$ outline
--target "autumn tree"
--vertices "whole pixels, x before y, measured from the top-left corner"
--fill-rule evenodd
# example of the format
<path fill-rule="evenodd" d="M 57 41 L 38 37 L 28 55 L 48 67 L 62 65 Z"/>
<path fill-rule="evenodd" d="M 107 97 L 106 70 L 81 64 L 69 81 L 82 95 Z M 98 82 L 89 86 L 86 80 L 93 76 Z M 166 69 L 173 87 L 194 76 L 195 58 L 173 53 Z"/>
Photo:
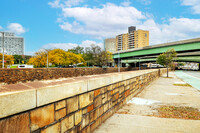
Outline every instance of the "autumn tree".
<path fill-rule="evenodd" d="M 169 49 L 164 53 L 158 56 L 156 60 L 157 63 L 166 67 L 167 67 L 167 78 L 168 76 L 168 68 L 173 62 L 177 56 L 177 55 L 176 51 L 172 48 L 173 49 Z"/>
<path fill-rule="evenodd" d="M 48 55 L 48 62 L 52 64 L 53 66 L 64 65 L 68 66 L 70 65 L 74 65 L 78 63 L 85 62 L 85 60 L 79 55 L 75 54 L 71 52 L 67 52 L 61 49 L 55 49 L 51 50 L 46 50 L 40 51 L 35 53 L 35 57 L 34 55 L 29 61 L 28 64 L 31 64 L 35 66 L 36 67 L 45 67 L 47 64 L 47 53 Z"/>
<path fill-rule="evenodd" d="M 11 55 L 4 55 L 4 65 L 5 69 L 8 65 L 10 65 L 14 64 L 14 57 Z M 2 53 L 0 53 L 0 68 L 2 68 Z"/>

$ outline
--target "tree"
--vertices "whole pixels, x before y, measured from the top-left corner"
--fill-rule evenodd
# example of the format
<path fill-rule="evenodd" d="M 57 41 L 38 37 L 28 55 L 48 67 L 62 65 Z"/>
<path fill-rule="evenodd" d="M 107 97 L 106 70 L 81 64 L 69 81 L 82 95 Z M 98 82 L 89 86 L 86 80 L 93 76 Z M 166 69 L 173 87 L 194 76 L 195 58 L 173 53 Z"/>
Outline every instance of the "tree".
<path fill-rule="evenodd" d="M 83 54 L 83 58 L 87 61 L 89 65 L 102 66 L 100 67 L 104 66 L 107 66 L 107 64 L 113 62 L 112 55 L 113 54 L 107 51 L 103 51 L 99 46 L 93 44 L 92 43 L 90 47 L 86 47 L 85 49 L 85 53 Z"/>
<path fill-rule="evenodd" d="M 75 65 L 79 63 L 84 63 L 85 61 L 82 57 L 81 55 L 72 53 L 71 52 L 67 52 L 61 49 L 54 49 L 52 50 L 46 50 L 40 51 L 35 53 L 35 57 L 34 55 L 29 61 L 28 64 L 31 64 L 35 66 L 36 67 L 45 67 L 47 64 L 47 53 L 48 55 L 48 62 L 52 64 L 52 66 L 64 65 L 67 66 L 71 65 Z"/>
<path fill-rule="evenodd" d="M 83 54 L 84 52 L 84 48 L 79 46 L 76 46 L 78 47 L 74 47 L 73 49 L 68 49 L 68 52 L 71 52 L 77 54 Z"/>
<path fill-rule="evenodd" d="M 22 55 L 13 55 L 14 59 L 14 64 L 21 64 L 24 59 L 23 59 Z"/>
<path fill-rule="evenodd" d="M 164 53 L 158 56 L 156 60 L 157 63 L 166 67 L 167 67 L 167 78 L 168 76 L 168 69 L 169 65 L 171 65 L 177 56 L 177 55 L 176 51 L 172 48 L 173 49 L 169 49 Z"/>
<path fill-rule="evenodd" d="M 7 67 L 7 65 L 10 65 L 14 64 L 14 57 L 11 55 L 4 55 L 4 66 Z M 2 53 L 0 53 L 0 68 L 2 68 Z"/>

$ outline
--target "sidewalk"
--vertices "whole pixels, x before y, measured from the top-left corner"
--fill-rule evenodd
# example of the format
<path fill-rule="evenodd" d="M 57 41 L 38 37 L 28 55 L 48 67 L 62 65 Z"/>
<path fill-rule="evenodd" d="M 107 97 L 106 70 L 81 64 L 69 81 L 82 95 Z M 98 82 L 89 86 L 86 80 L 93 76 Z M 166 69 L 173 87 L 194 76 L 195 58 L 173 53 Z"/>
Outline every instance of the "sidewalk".
<path fill-rule="evenodd" d="M 148 86 L 136 97 L 131 100 L 121 109 L 110 118 L 97 129 L 93 133 L 200 133 L 200 120 L 188 120 L 184 119 L 166 118 L 152 117 L 158 114 L 158 108 L 163 106 L 190 107 L 200 109 L 200 92 L 194 88 L 188 86 L 182 81 L 175 76 L 174 72 L 170 72 L 169 76 L 172 77 L 167 79 L 165 75 L 152 83 Z M 177 86 L 177 84 L 181 84 L 184 86 Z"/>

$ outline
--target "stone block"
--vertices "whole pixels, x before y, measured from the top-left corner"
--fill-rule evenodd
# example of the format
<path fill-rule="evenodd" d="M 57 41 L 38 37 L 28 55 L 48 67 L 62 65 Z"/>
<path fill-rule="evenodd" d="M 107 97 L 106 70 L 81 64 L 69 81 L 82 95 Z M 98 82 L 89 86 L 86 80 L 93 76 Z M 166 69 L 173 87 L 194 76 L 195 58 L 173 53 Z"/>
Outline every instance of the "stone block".
<path fill-rule="evenodd" d="M 61 121 L 61 133 L 63 133 L 70 129 L 74 127 L 74 122 L 75 124 L 74 119 L 74 115 L 74 114 L 67 117 Z"/>
<path fill-rule="evenodd" d="M 78 111 L 75 113 L 75 125 L 78 125 L 82 120 L 82 110 Z"/>
<path fill-rule="evenodd" d="M 99 116 L 101 116 L 104 112 L 104 105 L 102 105 L 99 109 Z"/>
<path fill-rule="evenodd" d="M 61 127 L 60 123 L 57 123 L 47 128 L 42 130 L 41 133 L 60 133 L 61 129 Z"/>
<path fill-rule="evenodd" d="M 95 97 L 101 94 L 101 89 L 96 89 L 98 90 L 94 90 L 94 97 Z"/>
<path fill-rule="evenodd" d="M 103 87 L 102 89 L 101 87 L 101 94 L 103 94 L 107 92 L 107 87 Z"/>
<path fill-rule="evenodd" d="M 90 119 L 90 123 L 94 121 L 94 111 L 91 111 L 89 114 Z"/>
<path fill-rule="evenodd" d="M 82 122 L 81 127 L 83 128 L 87 126 L 90 122 L 89 113 L 88 113 L 82 117 Z"/>
<path fill-rule="evenodd" d="M 85 107 L 93 103 L 94 93 L 94 91 L 91 92 L 90 92 L 83 94 L 79 95 L 79 105 L 80 109 Z"/>
<path fill-rule="evenodd" d="M 82 130 L 82 133 L 90 133 L 90 126 L 87 127 Z"/>
<path fill-rule="evenodd" d="M 66 108 L 64 108 L 55 112 L 55 119 L 58 120 L 61 118 L 65 117 L 66 115 Z"/>
<path fill-rule="evenodd" d="M 33 131 L 48 125 L 52 123 L 53 121 L 54 123 L 54 104 L 50 104 L 52 105 L 45 106 L 34 110 L 30 112 L 31 127 L 31 131 Z"/>
<path fill-rule="evenodd" d="M 17 115 L 4 119 L 0 120 L 0 133 L 30 133 L 29 115 L 29 113 L 22 113 L 24 114 Z"/>
<path fill-rule="evenodd" d="M 21 112 L 28 110 L 29 110 L 36 107 L 36 90 L 34 89 L 30 89 L 32 90 L 26 90 L 18 91 L 14 92 L 0 93 L 0 118 L 1 118 L 15 114 Z"/>
<path fill-rule="evenodd" d="M 76 96 L 71 98 L 70 98 L 66 100 L 67 110 L 67 114 L 69 114 L 70 113 L 78 110 L 78 96 Z"/>
<path fill-rule="evenodd" d="M 108 101 L 108 94 L 106 92 L 103 96 L 102 94 L 102 104 L 103 104 Z"/>
<path fill-rule="evenodd" d="M 93 110 L 94 108 L 94 104 L 91 105 L 87 107 L 87 112 L 89 112 Z"/>
<path fill-rule="evenodd" d="M 94 108 L 95 108 L 102 104 L 102 96 L 99 96 L 95 98 L 94 101 Z"/>
<path fill-rule="evenodd" d="M 109 108 L 109 103 L 107 103 L 103 105 L 104 111 L 102 112 L 106 112 Z"/>
<path fill-rule="evenodd" d="M 67 101 L 63 100 L 59 102 L 56 102 L 55 105 L 55 110 L 59 110 L 59 109 L 67 107 L 66 106 L 66 102 Z"/>
<path fill-rule="evenodd" d="M 66 83 L 61 85 L 57 85 L 49 87 L 44 87 L 37 90 L 37 105 L 40 106 L 57 101 L 70 97 L 83 93 L 87 91 L 87 81 L 77 81 L 79 82 L 74 82 Z"/>

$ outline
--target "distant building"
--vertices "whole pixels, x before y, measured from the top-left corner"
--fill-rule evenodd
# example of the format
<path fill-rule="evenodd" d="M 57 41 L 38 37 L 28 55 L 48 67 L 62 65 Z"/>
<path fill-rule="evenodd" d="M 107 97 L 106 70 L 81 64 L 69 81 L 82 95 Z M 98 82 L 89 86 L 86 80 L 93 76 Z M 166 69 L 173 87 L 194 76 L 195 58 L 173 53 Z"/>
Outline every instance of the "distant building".
<path fill-rule="evenodd" d="M 123 34 L 116 36 L 116 51 L 122 50 L 126 50 L 130 49 L 143 47 L 148 46 L 149 46 L 149 31 L 141 30 L 136 30 L 136 27 L 132 26 L 128 28 L 128 33 Z"/>
<path fill-rule="evenodd" d="M 141 30 L 140 29 L 134 32 L 135 41 L 134 42 L 135 48 L 146 47 L 144 46 L 149 46 L 149 31 Z"/>
<path fill-rule="evenodd" d="M 106 51 L 112 52 L 112 53 L 116 51 L 116 47 L 115 49 L 116 45 L 115 40 L 116 42 L 115 38 L 107 38 L 109 39 L 105 39 L 104 42 L 104 47 Z"/>
<path fill-rule="evenodd" d="M 15 36 L 15 34 L 14 33 L 6 32 L 5 31 L 4 38 L 4 53 L 8 55 L 24 55 L 24 39 L 23 37 L 19 37 Z M 3 50 L 2 41 L 2 34 L 0 34 L 0 52 L 1 54 Z"/>

